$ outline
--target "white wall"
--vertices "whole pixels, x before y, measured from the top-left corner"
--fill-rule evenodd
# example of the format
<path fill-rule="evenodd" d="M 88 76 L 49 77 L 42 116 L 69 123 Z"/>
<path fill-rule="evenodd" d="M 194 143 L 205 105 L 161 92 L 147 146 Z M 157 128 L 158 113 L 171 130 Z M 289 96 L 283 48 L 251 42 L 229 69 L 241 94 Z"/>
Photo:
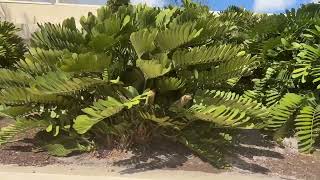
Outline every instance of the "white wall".
<path fill-rule="evenodd" d="M 44 3 L 26 2 L 20 2 L 8 1 L 0 0 L 0 18 L 8 21 L 12 22 L 24 30 L 20 33 L 23 37 L 28 39 L 30 37 L 30 33 L 34 32 L 37 28 L 37 23 L 51 22 L 52 23 L 60 23 L 65 19 L 69 17 L 74 17 L 78 23 L 81 16 L 86 15 L 90 12 L 95 14 L 99 6 L 91 5 L 64 4 L 59 3 L 59 4 Z"/>

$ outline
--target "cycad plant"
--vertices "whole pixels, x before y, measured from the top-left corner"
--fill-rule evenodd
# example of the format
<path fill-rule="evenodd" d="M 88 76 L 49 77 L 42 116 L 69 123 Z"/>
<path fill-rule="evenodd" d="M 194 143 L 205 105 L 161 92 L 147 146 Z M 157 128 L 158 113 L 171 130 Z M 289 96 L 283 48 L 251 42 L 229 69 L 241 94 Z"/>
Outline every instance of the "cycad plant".
<path fill-rule="evenodd" d="M 89 150 L 95 142 L 125 146 L 148 143 L 155 137 L 162 137 L 184 144 L 198 154 L 204 156 L 212 162 L 217 161 L 216 146 L 222 145 L 230 139 L 226 132 L 230 129 L 261 128 L 268 115 L 267 109 L 253 100 L 228 91 L 243 76 L 249 75 L 254 68 L 259 64 L 257 58 L 244 51 L 244 46 L 228 43 L 228 38 L 233 30 L 233 24 L 222 21 L 219 16 L 213 14 L 205 7 L 185 0 L 183 7 L 153 8 L 141 5 L 135 6 L 129 5 L 120 7 L 115 12 L 108 6 L 101 7 L 97 12 L 97 16 L 90 13 L 81 19 L 82 30 L 78 30 L 73 18 L 67 19 L 61 25 L 47 24 L 40 25 L 40 30 L 33 35 L 29 52 L 24 59 L 15 64 L 16 70 L 0 69 L 1 89 L 0 102 L 7 107 L 1 113 L 15 119 L 16 123 L 0 130 L 0 145 L 12 141 L 17 133 L 23 133 L 30 129 L 35 129 L 39 131 L 42 147 L 55 155 L 67 155 L 73 151 L 82 151 Z"/>
<path fill-rule="evenodd" d="M 307 4 L 296 10 L 287 11 L 286 13 L 277 15 L 264 16 L 246 33 L 248 38 L 245 43 L 248 51 L 258 56 L 261 60 L 261 66 L 251 75 L 253 88 L 246 91 L 244 96 L 252 98 L 264 104 L 269 110 L 271 118 L 268 121 L 267 129 L 275 132 L 275 139 L 280 141 L 287 136 L 297 136 L 299 151 L 308 153 L 314 150 L 313 146 L 319 138 L 320 128 L 319 107 L 319 81 L 320 39 L 320 4 Z M 248 87 L 248 81 L 245 81 L 241 87 Z"/>
<path fill-rule="evenodd" d="M 26 51 L 26 47 L 25 46 L 22 38 L 17 35 L 19 29 L 15 27 L 12 23 L 5 21 L 0 21 L 0 66 L 3 68 L 9 68 L 15 63 L 21 59 Z"/>

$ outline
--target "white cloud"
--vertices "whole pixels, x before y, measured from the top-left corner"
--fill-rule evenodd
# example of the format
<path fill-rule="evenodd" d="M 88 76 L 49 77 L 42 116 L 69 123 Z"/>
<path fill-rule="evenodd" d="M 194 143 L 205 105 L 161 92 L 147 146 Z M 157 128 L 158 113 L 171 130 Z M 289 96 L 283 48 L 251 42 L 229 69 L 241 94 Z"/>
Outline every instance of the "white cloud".
<path fill-rule="evenodd" d="M 295 5 L 296 1 L 297 0 L 255 0 L 253 8 L 255 12 L 272 12 L 282 10 L 289 8 L 293 5 Z"/>
<path fill-rule="evenodd" d="M 153 6 L 162 7 L 166 5 L 166 3 L 167 5 L 166 0 L 131 0 L 131 3 L 134 4 L 140 4 L 138 3 L 147 4 L 149 6 Z"/>

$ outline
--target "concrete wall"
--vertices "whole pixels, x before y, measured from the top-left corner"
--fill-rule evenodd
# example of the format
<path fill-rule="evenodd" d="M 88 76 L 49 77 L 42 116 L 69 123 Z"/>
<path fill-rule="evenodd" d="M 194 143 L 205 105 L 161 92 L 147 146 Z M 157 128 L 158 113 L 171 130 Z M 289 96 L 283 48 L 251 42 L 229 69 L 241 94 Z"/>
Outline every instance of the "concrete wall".
<path fill-rule="evenodd" d="M 37 23 L 51 22 L 52 23 L 60 23 L 65 19 L 69 17 L 74 17 L 78 23 L 82 15 L 87 15 L 88 12 L 91 12 L 95 14 L 99 6 L 93 5 L 66 4 L 59 3 L 57 4 L 33 2 L 19 2 L 0 0 L 0 18 L 8 21 L 12 22 L 22 29 L 21 35 L 26 39 L 30 38 L 30 34 L 37 29 Z"/>

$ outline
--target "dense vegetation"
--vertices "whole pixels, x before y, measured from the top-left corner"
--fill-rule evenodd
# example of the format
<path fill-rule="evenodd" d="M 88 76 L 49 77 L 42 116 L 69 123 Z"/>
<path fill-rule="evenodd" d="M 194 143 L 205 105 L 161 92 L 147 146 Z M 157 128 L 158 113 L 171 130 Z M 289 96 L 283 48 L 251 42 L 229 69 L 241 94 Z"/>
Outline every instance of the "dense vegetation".
<path fill-rule="evenodd" d="M 21 38 L 17 35 L 18 29 L 11 23 L 4 21 L 0 21 L 0 67 L 4 68 L 8 68 L 21 59 L 26 51 L 26 48 L 23 42 L 22 38 Z"/>
<path fill-rule="evenodd" d="M 269 108 L 270 118 L 267 123 L 267 129 L 275 132 L 275 140 L 280 141 L 287 136 L 296 136 L 298 140 L 299 150 L 302 152 L 309 152 L 313 151 L 313 146 L 318 138 L 320 132 L 319 95 L 319 85 L 320 75 L 319 71 L 320 49 L 320 4 L 310 4 L 303 6 L 297 10 L 288 11 L 284 14 L 267 16 L 263 18 L 257 23 L 253 27 L 247 34 L 248 50 L 262 58 L 262 63 L 255 73 L 251 77 L 254 87 L 246 91 L 245 95 L 262 103 Z M 245 82 L 246 86 L 249 83 Z"/>
<path fill-rule="evenodd" d="M 233 6 L 218 14 L 211 13 L 207 7 L 184 0 L 182 7 L 153 8 L 141 5 L 109 5 L 99 8 L 96 16 L 91 13 L 81 19 L 81 30 L 77 29 L 73 17 L 58 25 L 47 23 L 40 26 L 40 30 L 33 34 L 29 51 L 22 60 L 14 64 L 13 68 L 0 69 L 1 92 L 0 101 L 5 107 L 1 114 L 15 119 L 17 122 L 0 130 L 0 145 L 15 140 L 16 135 L 32 129 L 39 132 L 37 137 L 39 146 L 54 155 L 65 156 L 74 151 L 88 151 L 100 145 L 128 148 L 147 144 L 156 138 L 164 139 L 183 144 L 197 154 L 206 158 L 216 165 L 221 161 L 220 148 L 228 146 L 236 129 L 262 129 L 275 134 L 276 140 L 295 133 L 298 138 L 301 151 L 310 153 L 318 135 L 320 122 L 317 87 L 319 79 L 318 61 L 320 56 L 319 42 L 320 26 L 319 5 L 313 4 L 279 15 L 265 15 L 255 14 Z"/>

